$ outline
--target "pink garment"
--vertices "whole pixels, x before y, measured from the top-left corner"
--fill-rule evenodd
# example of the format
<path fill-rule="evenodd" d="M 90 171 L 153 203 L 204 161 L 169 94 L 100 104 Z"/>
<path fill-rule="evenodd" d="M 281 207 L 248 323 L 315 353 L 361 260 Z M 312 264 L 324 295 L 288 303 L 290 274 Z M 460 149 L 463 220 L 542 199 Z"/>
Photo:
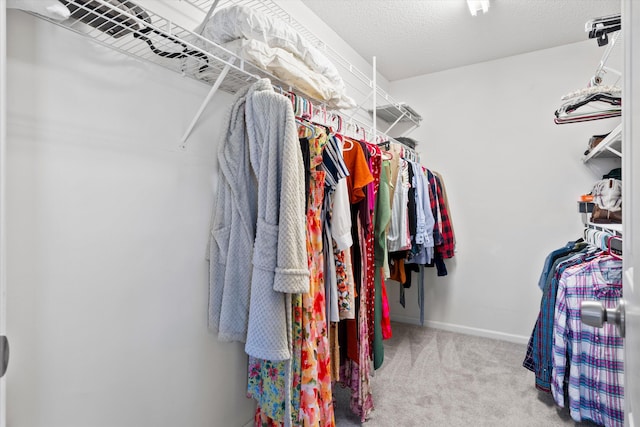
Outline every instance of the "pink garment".
<path fill-rule="evenodd" d="M 382 267 L 380 274 L 381 274 L 382 312 L 381 327 L 382 325 L 382 335 L 384 340 L 390 339 L 392 336 L 392 330 L 390 320 L 390 309 L 388 301 L 387 292 L 385 283 L 384 278 L 384 270 Z"/>

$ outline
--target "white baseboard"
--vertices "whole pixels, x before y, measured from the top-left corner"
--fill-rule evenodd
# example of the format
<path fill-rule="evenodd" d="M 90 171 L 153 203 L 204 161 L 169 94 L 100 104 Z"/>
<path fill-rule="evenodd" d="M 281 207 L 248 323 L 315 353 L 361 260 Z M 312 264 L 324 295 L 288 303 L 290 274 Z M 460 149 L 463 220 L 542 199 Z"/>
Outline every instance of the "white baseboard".
<path fill-rule="evenodd" d="M 400 323 L 409 324 L 420 326 L 420 324 L 419 319 L 413 317 L 393 314 L 392 316 L 391 314 L 391 321 Z"/>
<path fill-rule="evenodd" d="M 253 427 L 254 425 L 254 421 L 253 419 L 247 422 L 247 423 L 242 426 L 244 427 Z"/>
<path fill-rule="evenodd" d="M 530 337 L 489 330 L 458 325 L 435 321 L 426 320 L 424 325 L 426 327 L 464 334 L 484 337 L 522 344 L 527 344 Z M 416 325 L 420 325 L 419 319 L 406 316 L 393 315 L 390 320 L 402 323 Z"/>

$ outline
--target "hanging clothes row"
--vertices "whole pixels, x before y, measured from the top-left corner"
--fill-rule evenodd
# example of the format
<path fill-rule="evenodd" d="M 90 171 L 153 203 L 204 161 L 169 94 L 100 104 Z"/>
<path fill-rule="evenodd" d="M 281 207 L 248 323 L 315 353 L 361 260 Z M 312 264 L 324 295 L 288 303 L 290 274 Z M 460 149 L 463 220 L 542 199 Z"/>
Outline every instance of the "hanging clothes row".
<path fill-rule="evenodd" d="M 617 333 L 614 325 L 607 324 L 601 329 L 581 323 L 580 314 L 581 303 L 588 300 L 599 301 L 607 308 L 615 307 L 622 296 L 622 262 L 619 256 L 613 256 L 606 248 L 610 235 L 599 231 L 588 232 L 589 244 L 582 239 L 568 243 L 547 256 L 538 285 L 542 291 L 540 310 L 529 343 L 523 366 L 535 374 L 535 386 L 541 391 L 552 394 L 557 406 L 568 407 L 573 421 L 588 420 L 608 427 L 624 425 L 623 351 L 623 340 Z"/>
<path fill-rule="evenodd" d="M 290 99 L 296 116 L 308 120 L 321 126 L 327 127 L 331 131 L 352 139 L 369 141 L 369 136 L 374 133 L 372 127 L 363 123 L 356 119 L 352 115 L 345 119 L 342 114 L 336 111 L 329 111 L 326 104 L 315 105 L 310 101 L 292 92 L 285 91 L 279 87 L 273 87 L 276 91 Z M 375 144 L 381 144 L 394 139 L 383 133 L 376 131 Z M 414 161 L 419 161 L 419 155 L 412 149 L 408 149 L 406 156 Z"/>
<path fill-rule="evenodd" d="M 418 286 L 418 304 L 420 308 L 420 323 L 424 325 L 424 267 L 437 267 L 437 276 L 444 276 L 448 274 L 444 260 L 454 257 L 455 251 L 455 235 L 443 176 L 426 168 L 419 163 L 406 159 L 407 149 L 399 144 L 390 144 L 390 150 L 393 155 L 391 162 L 391 182 L 395 183 L 391 188 L 392 212 L 388 238 L 391 263 L 389 278 L 400 283 L 400 304 L 404 307 L 406 303 L 404 290 L 412 285 L 411 272 L 420 272 Z"/>
<path fill-rule="evenodd" d="M 416 162 L 406 161 L 403 147 L 393 143 L 387 151 L 372 143 L 343 135 L 329 125 L 312 121 L 316 114 L 311 103 L 286 93 L 279 93 L 264 79 L 238 94 L 228 117 L 219 158 L 221 175 L 211 228 L 209 324 L 221 340 L 245 342 L 245 351 L 249 355 L 247 396 L 256 401 L 255 426 L 335 426 L 333 388 L 338 384 L 351 390 L 350 409 L 365 422 L 374 407 L 370 376 L 383 362 L 383 340 L 392 337 L 386 281 L 393 274 L 389 266 L 390 253 L 403 253 L 407 264 L 422 265 L 453 256 L 453 233 L 442 179 Z M 397 241 L 407 242 L 396 249 Z"/>

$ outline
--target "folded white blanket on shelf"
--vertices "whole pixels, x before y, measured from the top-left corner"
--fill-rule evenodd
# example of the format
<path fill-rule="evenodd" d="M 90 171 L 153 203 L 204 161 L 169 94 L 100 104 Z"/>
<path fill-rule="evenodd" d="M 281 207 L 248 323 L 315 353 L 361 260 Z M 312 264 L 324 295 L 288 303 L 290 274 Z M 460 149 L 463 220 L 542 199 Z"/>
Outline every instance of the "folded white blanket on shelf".
<path fill-rule="evenodd" d="M 196 30 L 205 38 L 231 51 L 260 68 L 269 72 L 284 82 L 298 89 L 309 97 L 323 101 L 331 108 L 348 109 L 356 106 L 355 102 L 345 94 L 345 84 L 336 68 L 326 56 L 308 42 L 292 28 L 283 22 L 245 6 L 233 6 L 218 10 L 208 21 L 201 24 Z"/>

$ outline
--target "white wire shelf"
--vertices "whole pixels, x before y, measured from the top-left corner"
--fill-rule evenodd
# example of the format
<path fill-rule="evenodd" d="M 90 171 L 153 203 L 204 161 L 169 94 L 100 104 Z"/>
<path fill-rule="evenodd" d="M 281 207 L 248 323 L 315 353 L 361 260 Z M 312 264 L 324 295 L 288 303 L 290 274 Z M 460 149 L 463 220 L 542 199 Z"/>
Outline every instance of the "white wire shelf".
<path fill-rule="evenodd" d="M 612 224 L 594 223 L 589 221 L 585 224 L 589 228 L 608 232 L 614 235 L 622 236 L 623 228 L 622 224 Z"/>
<path fill-rule="evenodd" d="M 594 202 L 586 202 L 578 201 L 578 210 L 582 217 L 582 221 L 585 225 L 585 227 L 599 230 L 608 232 L 612 234 L 621 236 L 623 231 L 623 224 L 607 223 L 595 223 L 590 220 L 592 211 L 594 207 Z"/>
<path fill-rule="evenodd" d="M 74 32 L 110 49 L 138 60 L 160 66 L 213 87 L 207 99 L 189 127 L 182 140 L 181 149 L 212 94 L 219 89 L 233 94 L 242 88 L 260 78 L 268 78 L 276 88 L 297 93 L 297 89 L 268 72 L 261 69 L 212 41 L 161 16 L 148 9 L 122 9 L 108 0 L 94 0 L 90 3 L 100 7 L 88 7 L 86 0 L 61 0 L 72 12 L 70 19 L 60 22 L 35 14 L 39 18 Z M 338 64 L 355 76 L 373 93 L 374 82 L 295 20 L 272 0 L 219 0 L 219 5 L 242 4 L 282 19 Z M 203 18 L 215 0 L 183 0 L 182 4 L 194 6 L 203 13 Z M 376 95 L 402 110 L 402 105 L 394 100 L 385 92 L 377 86 Z M 415 121 L 416 113 L 404 108 L 405 115 L 418 126 L 420 121 Z M 298 93 L 315 105 L 324 106 L 323 101 Z M 369 132 L 388 137 L 371 126 Z M 351 116 L 346 120 L 350 122 L 357 121 Z"/>
<path fill-rule="evenodd" d="M 377 106 L 377 116 L 388 123 L 399 122 L 420 122 L 423 118 L 411 107 L 403 102 L 399 104 L 389 104 Z"/>
<path fill-rule="evenodd" d="M 583 158 L 583 162 L 586 163 L 592 159 L 600 157 L 601 158 L 609 157 L 622 158 L 622 122 L 612 131 L 595 147 L 585 156 Z"/>
<path fill-rule="evenodd" d="M 304 25 L 292 17 L 292 16 L 273 0 L 217 0 L 216 8 L 216 9 L 236 5 L 242 5 L 277 18 L 289 25 L 311 44 L 316 48 L 327 56 L 329 60 L 346 72 L 356 77 L 367 90 L 373 90 L 374 86 L 373 79 L 356 67 L 330 46 L 312 32 Z M 413 109 L 406 108 L 404 104 L 395 100 L 385 91 L 379 87 L 375 87 L 378 99 L 384 101 L 398 110 L 397 116 L 403 116 L 404 120 L 411 122 L 416 126 L 419 126 L 422 119 Z M 203 14 L 203 19 L 216 0 L 183 0 L 186 2 L 199 9 Z"/>
<path fill-rule="evenodd" d="M 99 3 L 100 7 L 96 9 L 89 9 L 82 0 L 64 0 L 65 5 L 74 12 L 69 19 L 59 22 L 40 15 L 33 15 L 90 39 L 99 44 L 141 61 L 155 64 L 185 76 L 210 85 L 214 84 L 224 69 L 228 67 L 228 73 L 220 83 L 220 89 L 232 93 L 260 78 L 269 78 L 275 86 L 285 88 L 289 86 L 276 77 L 244 60 L 232 52 L 169 20 L 147 9 L 136 16 L 104 0 L 94 0 L 93 3 Z"/>

